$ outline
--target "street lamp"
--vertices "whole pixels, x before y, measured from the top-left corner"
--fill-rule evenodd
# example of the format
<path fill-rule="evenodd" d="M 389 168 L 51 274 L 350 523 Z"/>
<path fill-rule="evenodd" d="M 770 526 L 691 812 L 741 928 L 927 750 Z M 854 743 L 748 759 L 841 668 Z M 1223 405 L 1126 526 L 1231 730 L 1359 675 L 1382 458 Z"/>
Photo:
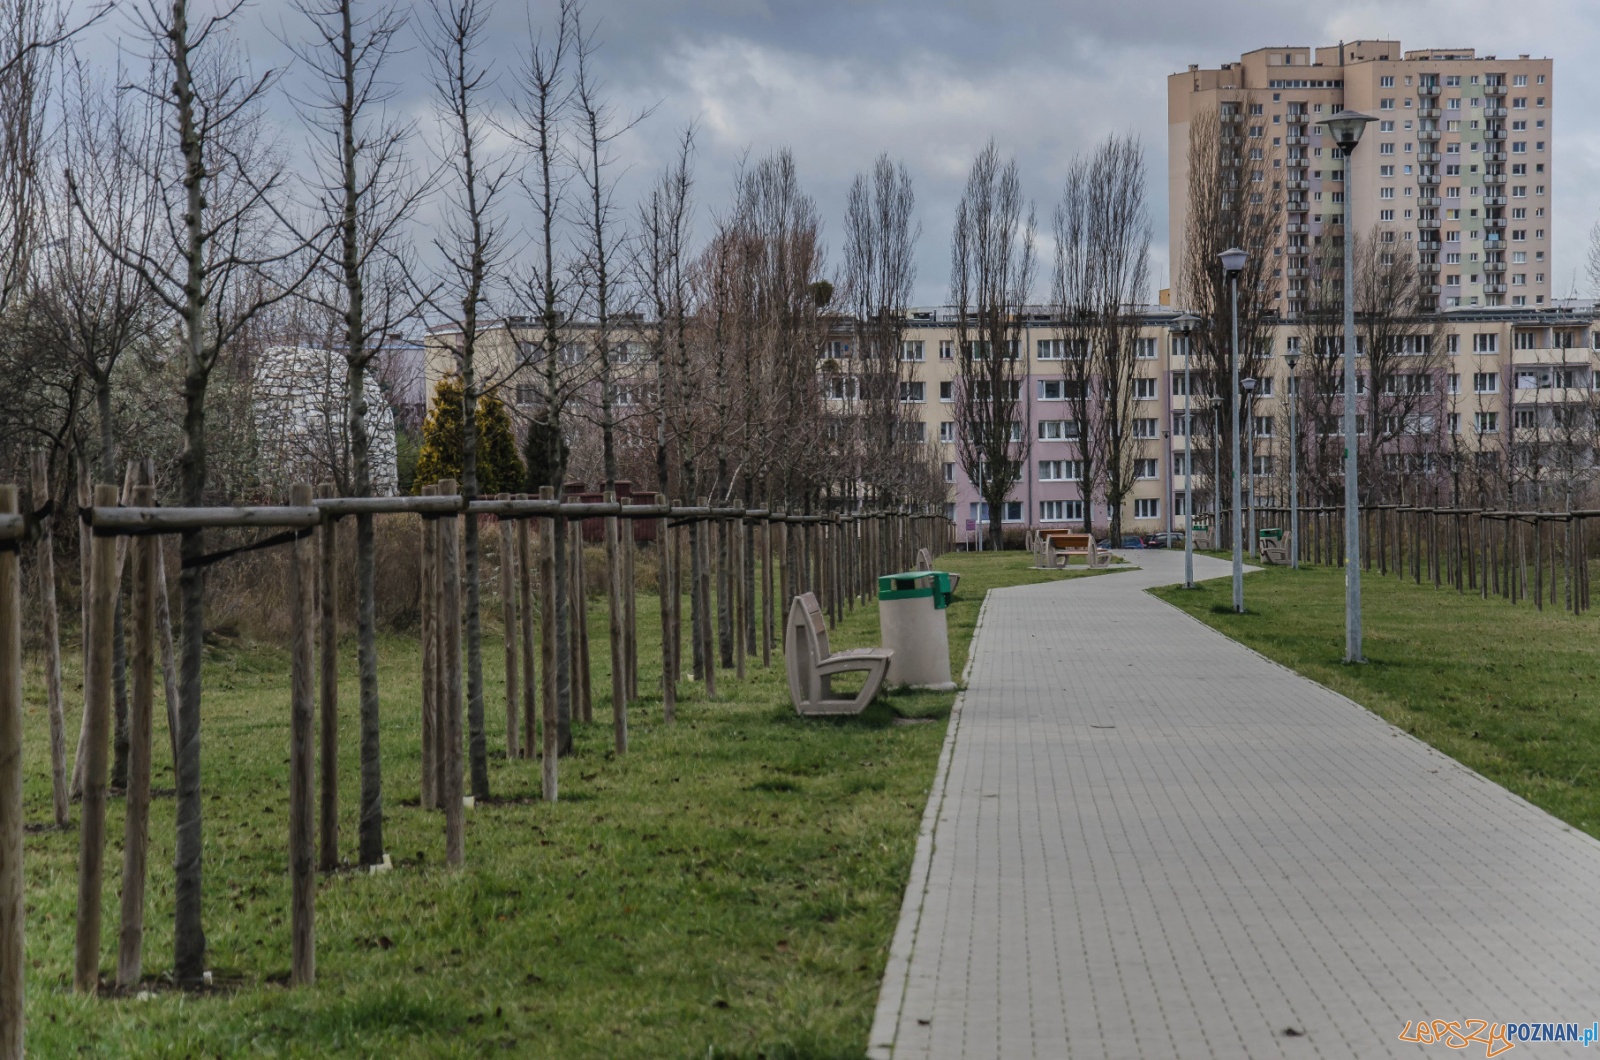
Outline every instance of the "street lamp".
<path fill-rule="evenodd" d="M 1190 369 L 1192 358 L 1192 335 L 1200 319 L 1193 314 L 1184 311 L 1169 326 L 1169 331 L 1174 342 L 1181 339 L 1184 357 L 1184 383 L 1185 405 L 1184 424 L 1185 446 L 1185 588 L 1194 589 L 1193 570 L 1193 500 L 1192 489 L 1193 467 L 1192 423 L 1193 398 Z"/>
<path fill-rule="evenodd" d="M 1346 663 L 1362 662 L 1361 601 L 1359 565 L 1360 557 L 1356 435 L 1356 354 L 1354 296 L 1354 240 L 1353 196 L 1346 194 L 1343 251 L 1344 266 L 1343 307 L 1345 511 L 1346 567 Z M 1345 109 L 1322 121 L 1346 158 L 1346 187 L 1351 187 L 1353 155 L 1367 124 L 1375 118 Z"/>
<path fill-rule="evenodd" d="M 1232 502 L 1233 608 L 1236 613 L 1243 613 L 1243 563 L 1241 545 L 1241 487 L 1239 475 L 1239 421 L 1238 396 L 1240 392 L 1238 322 L 1238 278 L 1246 263 L 1247 253 L 1237 247 L 1224 250 L 1219 256 L 1231 293 L 1232 340 L 1230 357 L 1231 373 L 1231 391 L 1228 399 L 1231 405 L 1230 443 L 1232 450 Z"/>
<path fill-rule="evenodd" d="M 1258 543 L 1256 527 L 1256 508 L 1254 458 L 1256 453 L 1255 420 L 1253 413 L 1253 403 L 1257 380 L 1252 377 L 1246 377 L 1240 384 L 1244 394 L 1244 411 L 1247 427 L 1247 449 L 1248 455 L 1246 477 L 1248 493 L 1247 498 L 1249 553 L 1253 559 L 1258 558 Z"/>
<path fill-rule="evenodd" d="M 1291 569 L 1298 569 L 1298 527 L 1297 451 L 1298 441 L 1296 413 L 1297 409 L 1297 379 L 1295 372 L 1299 356 L 1298 350 L 1290 349 L 1284 355 L 1284 360 L 1290 374 L 1289 388 L 1290 436 L 1290 478 L 1291 498 L 1290 547 Z"/>

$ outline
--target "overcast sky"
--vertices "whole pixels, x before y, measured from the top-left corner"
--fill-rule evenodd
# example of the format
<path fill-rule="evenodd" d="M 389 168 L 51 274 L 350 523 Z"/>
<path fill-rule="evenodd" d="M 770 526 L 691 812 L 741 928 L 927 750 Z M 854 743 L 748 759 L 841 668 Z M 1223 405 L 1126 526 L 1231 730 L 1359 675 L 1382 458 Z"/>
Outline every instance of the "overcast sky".
<path fill-rule="evenodd" d="M 914 178 L 922 227 L 916 295 L 921 304 L 944 301 L 948 280 L 948 242 L 953 206 L 973 155 L 991 137 L 1016 159 L 1045 228 L 1068 160 L 1110 132 L 1133 132 L 1146 147 L 1153 237 L 1152 289 L 1166 285 L 1166 76 L 1193 63 L 1214 67 L 1256 47 L 1328 44 L 1357 37 L 1401 40 L 1403 47 L 1472 46 L 1481 54 L 1551 56 L 1554 60 L 1554 293 L 1590 292 L 1583 268 L 1589 229 L 1600 213 L 1600 67 L 1591 60 L 1600 45 L 1600 4 L 1585 0 L 1415 0 L 1310 4 L 1260 0 L 588 0 L 587 15 L 603 42 L 600 60 L 610 92 L 623 109 L 656 108 L 618 147 L 628 167 L 621 194 L 630 203 L 663 163 L 686 122 L 699 124 L 698 213 L 701 233 L 724 200 L 737 162 L 787 146 L 794 152 L 804 186 L 820 205 L 829 246 L 837 248 L 847 185 L 883 151 L 906 163 Z M 552 0 L 497 0 L 488 44 L 503 93 L 511 93 L 531 32 L 550 26 Z M 257 69 L 288 62 L 279 38 L 303 23 L 288 0 L 256 0 L 237 17 L 239 38 Z M 425 52 L 416 46 L 395 65 L 395 107 L 410 112 L 433 135 Z M 97 60 L 139 46 L 129 11 L 144 0 L 119 0 L 123 6 L 84 45 Z M 290 146 L 305 139 L 290 107 L 277 105 Z M 425 32 L 431 24 L 424 4 L 416 3 L 411 28 Z M 291 67 L 283 84 L 300 80 Z"/>

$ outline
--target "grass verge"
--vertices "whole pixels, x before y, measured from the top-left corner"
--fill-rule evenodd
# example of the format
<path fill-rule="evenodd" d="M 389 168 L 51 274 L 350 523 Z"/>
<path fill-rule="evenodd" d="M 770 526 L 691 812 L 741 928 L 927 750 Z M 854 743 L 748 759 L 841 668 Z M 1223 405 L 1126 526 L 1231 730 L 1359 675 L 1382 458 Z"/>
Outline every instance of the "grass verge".
<path fill-rule="evenodd" d="M 81 999 L 70 992 L 78 833 L 50 830 L 46 715 L 39 673 L 29 674 L 26 719 L 28 1038 L 31 1055 L 54 1057 L 480 1057 L 837 1057 L 861 1055 L 953 694 L 907 692 L 886 696 L 855 720 L 800 720 L 790 707 L 780 663 L 741 682 L 721 672 L 716 702 L 685 681 L 676 724 L 662 724 L 654 694 L 630 712 L 632 751 L 622 759 L 611 754 L 604 609 L 591 611 L 596 723 L 576 726 L 577 755 L 563 762 L 561 802 L 539 802 L 537 762 L 504 759 L 500 641 L 487 636 L 484 651 L 493 799 L 468 811 L 466 869 L 444 870 L 442 817 L 417 809 L 418 654 L 414 642 L 392 637 L 380 645 L 387 844 L 398 869 L 374 876 L 346 870 L 319 882 L 317 985 L 289 991 L 287 840 L 287 655 L 270 647 L 212 649 L 204 676 L 205 919 L 217 989 L 199 996 L 168 990 L 153 973 L 148 998 Z M 171 967 L 173 805 L 167 735 L 158 709 L 145 966 L 157 974 Z M 982 597 L 990 588 L 1064 576 L 1030 570 L 1026 553 L 946 557 L 965 579 L 949 614 L 953 665 L 963 667 Z M 345 645 L 341 691 L 342 848 L 353 854 L 357 779 L 354 651 Z M 114 798 L 109 812 L 102 969 L 114 968 L 123 805 Z M 658 683 L 659 629 L 655 599 L 640 599 L 641 690 Z M 857 608 L 832 636 L 840 648 L 877 641 L 876 608 Z M 68 702 L 82 697 L 77 671 L 67 674 Z"/>
<path fill-rule="evenodd" d="M 1194 591 L 1172 586 L 1152 592 L 1259 652 L 1342 694 L 1579 829 L 1600 838 L 1600 771 L 1593 765 L 1600 738 L 1600 648 L 1594 614 L 1577 617 L 1555 610 L 1537 611 L 1531 606 L 1367 574 L 1362 581 L 1364 665 L 1344 665 L 1344 579 L 1342 569 L 1320 568 L 1270 568 L 1246 576 L 1246 615 L 1234 615 L 1228 605 L 1231 583 L 1225 578 L 1201 583 Z"/>

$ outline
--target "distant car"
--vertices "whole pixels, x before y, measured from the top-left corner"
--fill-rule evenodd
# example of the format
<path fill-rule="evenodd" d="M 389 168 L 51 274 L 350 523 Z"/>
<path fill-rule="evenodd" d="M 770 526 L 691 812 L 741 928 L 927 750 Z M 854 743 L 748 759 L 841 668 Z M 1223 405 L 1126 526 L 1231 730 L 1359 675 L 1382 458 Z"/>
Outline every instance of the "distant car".
<path fill-rule="evenodd" d="M 1143 539 L 1137 535 L 1124 535 L 1120 547 L 1123 549 L 1143 549 L 1147 547 Z"/>
<path fill-rule="evenodd" d="M 1174 548 L 1180 546 L 1183 541 L 1182 533 L 1159 532 L 1146 535 L 1143 540 L 1146 548 Z"/>

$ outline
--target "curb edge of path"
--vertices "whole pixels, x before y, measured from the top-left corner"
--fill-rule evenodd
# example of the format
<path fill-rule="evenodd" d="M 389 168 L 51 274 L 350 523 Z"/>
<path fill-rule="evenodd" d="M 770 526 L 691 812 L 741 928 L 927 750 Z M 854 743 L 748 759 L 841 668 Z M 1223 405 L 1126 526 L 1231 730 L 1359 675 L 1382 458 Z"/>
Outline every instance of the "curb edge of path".
<path fill-rule="evenodd" d="M 891 1060 L 898 1035 L 899 1023 L 931 868 L 935 832 L 945 795 L 949 766 L 962 715 L 967 688 L 990 599 L 994 590 L 990 590 L 985 596 L 978 615 L 961 677 L 961 687 L 952 706 L 946 734 L 920 826 L 911 871 L 884 973 L 866 1052 L 867 1060 Z"/>

